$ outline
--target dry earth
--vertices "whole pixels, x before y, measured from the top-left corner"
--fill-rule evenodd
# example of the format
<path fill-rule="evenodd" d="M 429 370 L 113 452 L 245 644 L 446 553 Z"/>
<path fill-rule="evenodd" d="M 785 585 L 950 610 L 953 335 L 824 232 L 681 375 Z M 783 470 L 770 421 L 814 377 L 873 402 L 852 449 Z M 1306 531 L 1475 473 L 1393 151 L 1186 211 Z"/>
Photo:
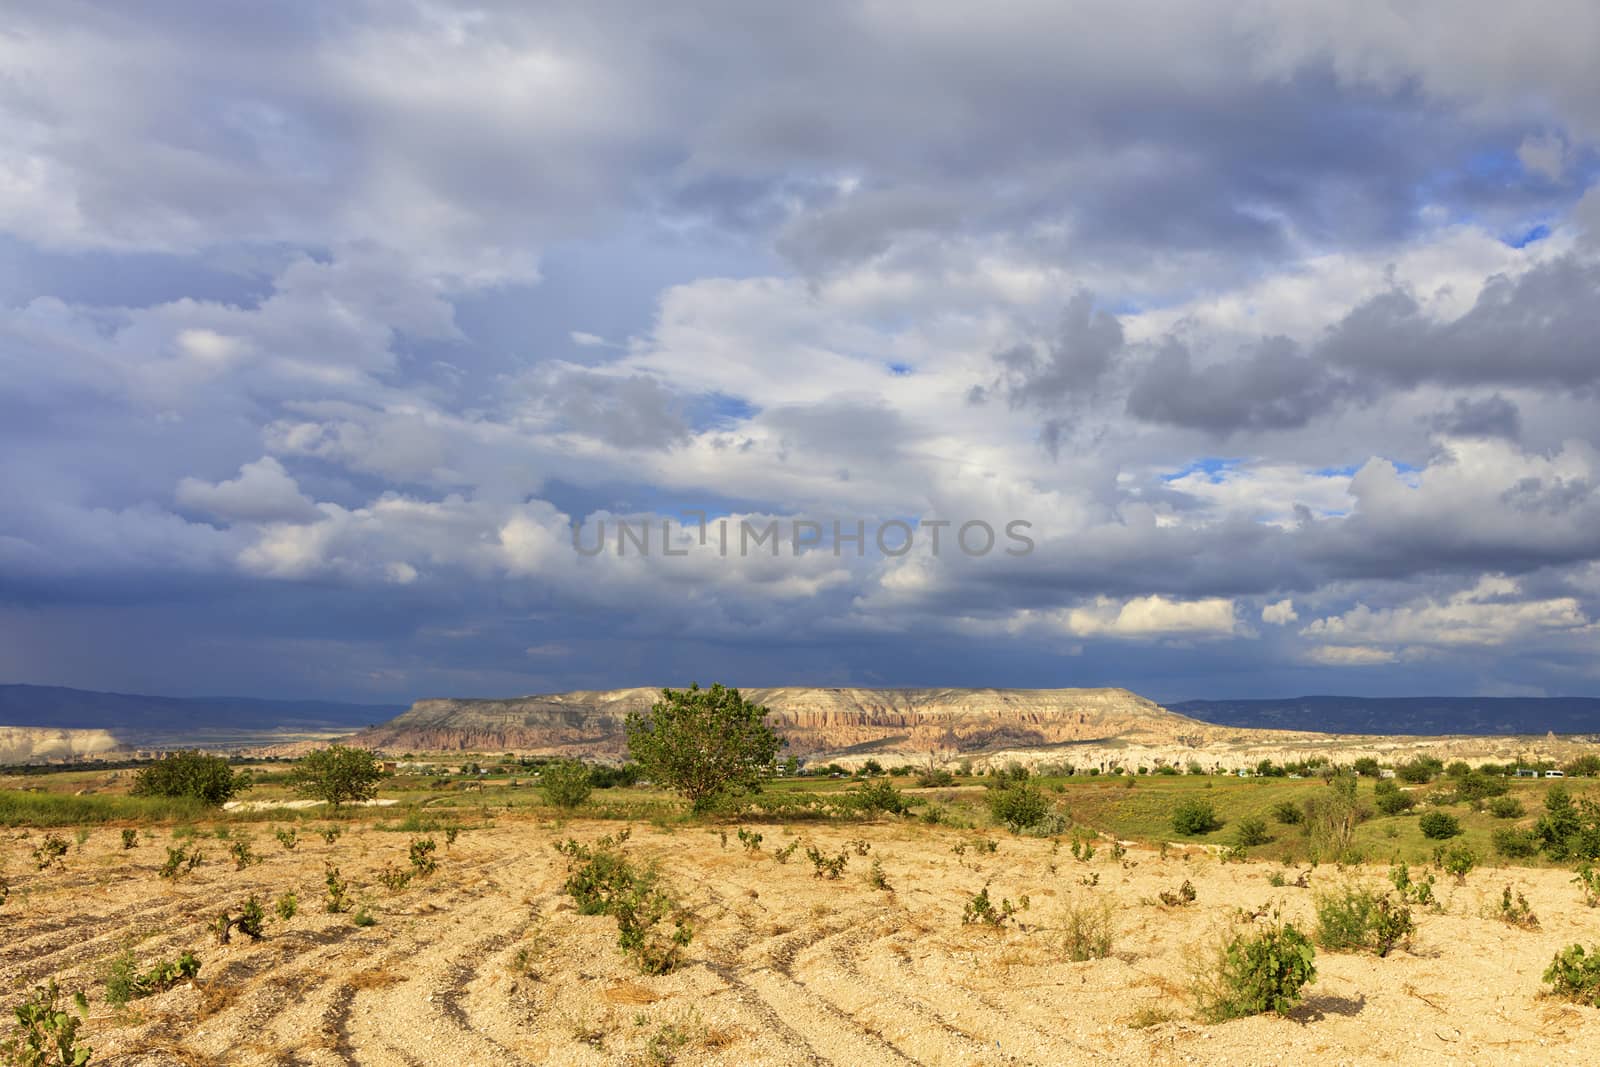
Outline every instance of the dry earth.
<path fill-rule="evenodd" d="M 579 915 L 561 891 L 566 863 L 551 842 L 615 832 L 619 824 L 500 819 L 496 826 L 464 831 L 432 877 L 394 894 L 377 886 L 376 872 L 388 860 L 404 865 L 411 835 L 354 826 L 332 847 L 308 835 L 289 853 L 259 826 L 252 842 L 266 862 L 236 872 L 224 841 L 204 840 L 209 861 L 175 886 L 156 877 L 169 834 L 124 853 L 115 829 L 100 828 L 58 868 L 39 874 L 26 859 L 41 831 L 9 832 L 0 851 L 13 892 L 0 912 L 0 985 L 10 998 L 50 975 L 90 991 L 93 1062 L 151 1067 L 159 1064 L 450 1065 L 676 1063 L 703 1064 L 1450 1063 L 1593 1063 L 1600 1043 L 1600 1012 L 1541 997 L 1540 974 L 1558 947 L 1600 937 L 1600 911 L 1585 909 L 1565 870 L 1477 870 L 1461 885 L 1441 877 L 1442 913 L 1422 912 L 1415 945 L 1386 959 L 1321 952 L 1307 1002 L 1291 1015 L 1202 1026 L 1189 1015 L 1185 977 L 1239 911 L 1275 906 L 1309 930 L 1314 892 L 1353 879 L 1380 884 L 1383 868 L 1313 871 L 1311 890 L 1269 886 L 1270 866 L 1132 847 L 1120 863 L 1104 848 L 1087 864 L 1045 840 L 1000 836 L 996 854 L 953 851 L 973 834 L 906 824 L 759 826 L 765 846 L 752 856 L 708 829 L 634 827 L 629 853 L 658 861 L 698 916 L 685 966 L 666 977 L 641 977 L 616 947 L 612 919 Z M 204 961 L 199 980 L 141 1001 L 120 1019 L 105 1003 L 98 974 L 112 955 L 131 943 L 143 965 L 193 947 Z M 1065 962 L 1057 926 L 1065 901 L 1112 900 L 1119 933 L 1110 959 Z M 220 909 L 256 892 L 273 902 L 287 889 L 299 895 L 299 915 L 270 922 L 265 940 L 219 946 L 209 928 Z M 364 929 L 322 910 L 324 861 L 332 858 L 372 905 L 378 924 Z M 852 837 L 871 842 L 838 882 L 816 879 L 802 849 L 782 864 L 772 851 L 798 838 L 837 852 Z M 961 924 L 962 905 L 987 883 L 994 898 L 1031 899 L 1019 922 L 1000 931 Z M 1533 932 L 1507 927 L 1488 913 L 1506 883 L 1523 891 L 1543 924 Z M 1188 877 L 1199 891 L 1194 905 L 1174 909 L 1149 902 Z M 864 877 L 872 857 L 880 858 L 892 892 L 870 888 Z"/>

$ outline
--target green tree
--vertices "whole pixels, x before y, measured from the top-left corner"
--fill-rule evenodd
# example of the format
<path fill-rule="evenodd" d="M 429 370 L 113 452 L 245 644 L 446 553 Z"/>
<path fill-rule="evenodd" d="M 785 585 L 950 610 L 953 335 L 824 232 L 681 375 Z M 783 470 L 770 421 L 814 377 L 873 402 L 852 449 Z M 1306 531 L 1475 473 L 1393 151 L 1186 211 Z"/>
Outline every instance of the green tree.
<path fill-rule="evenodd" d="M 686 797 L 697 814 L 711 809 L 725 794 L 758 790 L 763 781 L 775 773 L 777 751 L 786 743 L 765 723 L 767 709 L 743 698 L 738 690 L 717 684 L 704 691 L 694 684 L 687 690 L 663 689 L 663 699 L 654 704 L 647 715 L 629 714 L 625 727 L 630 757 L 639 763 L 646 776 Z"/>
<path fill-rule="evenodd" d="M 365 749 L 335 744 L 311 753 L 301 759 L 288 779 L 300 795 L 325 801 L 334 809 L 345 803 L 373 799 L 383 773 L 374 753 Z"/>
<path fill-rule="evenodd" d="M 248 771 L 235 772 L 224 757 L 203 754 L 198 751 L 184 751 L 171 754 L 141 769 L 136 776 L 131 792 L 136 796 L 193 797 L 209 805 L 219 806 L 241 791 L 251 787 L 251 777 Z"/>
<path fill-rule="evenodd" d="M 566 809 L 577 808 L 587 800 L 592 790 L 591 772 L 579 761 L 563 760 L 546 765 L 540 773 L 540 789 L 546 801 L 554 806 Z"/>
<path fill-rule="evenodd" d="M 1211 832 L 1222 825 L 1212 805 L 1207 801 L 1196 799 L 1185 799 L 1175 808 L 1170 822 L 1175 832 L 1189 836 Z"/>

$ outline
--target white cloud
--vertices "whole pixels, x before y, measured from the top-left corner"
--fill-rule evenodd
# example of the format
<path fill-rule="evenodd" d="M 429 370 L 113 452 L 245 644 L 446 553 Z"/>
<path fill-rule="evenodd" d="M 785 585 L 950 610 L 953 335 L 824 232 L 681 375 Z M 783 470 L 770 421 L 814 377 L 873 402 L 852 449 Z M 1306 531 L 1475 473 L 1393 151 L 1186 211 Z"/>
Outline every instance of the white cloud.
<path fill-rule="evenodd" d="M 1285 599 L 1265 605 L 1260 613 L 1262 621 L 1269 624 L 1283 626 L 1298 620 L 1299 616 L 1295 610 L 1292 599 Z"/>

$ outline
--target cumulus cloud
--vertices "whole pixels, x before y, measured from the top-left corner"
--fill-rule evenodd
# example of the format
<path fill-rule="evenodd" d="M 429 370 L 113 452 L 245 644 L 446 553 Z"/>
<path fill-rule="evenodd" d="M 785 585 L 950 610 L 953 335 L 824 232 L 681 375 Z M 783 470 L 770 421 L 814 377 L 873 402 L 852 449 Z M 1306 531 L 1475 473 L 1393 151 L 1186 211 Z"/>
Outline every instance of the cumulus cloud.
<path fill-rule="evenodd" d="M 65 682 L 133 686 L 146 671 L 216 665 L 206 684 L 281 684 L 260 662 L 294 663 L 293 688 L 404 696 L 737 675 L 750 681 L 1109 682 L 1194 686 L 1171 699 L 1287 679 L 1333 687 L 1362 668 L 1404 662 L 1419 686 L 1577 691 L 1600 677 L 1582 649 L 1600 605 L 1600 435 L 1593 418 L 1600 331 L 1600 200 L 1588 169 L 1600 131 L 1592 4 L 1560 4 L 1543 20 L 1493 4 L 1379 6 L 1353 21 L 1333 6 L 1255 5 L 1228 19 L 1181 7 L 1143 23 L 1100 4 L 1002 8 L 977 21 L 929 6 L 911 21 L 882 6 L 821 3 L 792 18 L 754 19 L 708 6 L 472 9 L 433 4 L 327 19 L 293 3 L 254 10 L 241 33 L 174 7 L 133 19 L 112 5 L 33 6 L 0 37 L 0 243 L 0 624 L 0 648 Z M 687 511 L 760 520 L 1031 521 L 1035 550 L 1018 558 L 808 552 L 726 559 L 681 529 Z M 569 543 L 572 520 L 650 523 L 653 554 L 582 556 Z M 93 677 L 75 674 L 112 620 L 157 642 Z"/>
<path fill-rule="evenodd" d="M 177 486 L 175 497 L 180 506 L 204 512 L 225 521 L 262 522 L 307 520 L 316 518 L 317 512 L 314 503 L 300 491 L 299 486 L 277 459 L 267 456 L 241 467 L 237 478 L 212 484 L 193 477 L 185 477 Z"/>

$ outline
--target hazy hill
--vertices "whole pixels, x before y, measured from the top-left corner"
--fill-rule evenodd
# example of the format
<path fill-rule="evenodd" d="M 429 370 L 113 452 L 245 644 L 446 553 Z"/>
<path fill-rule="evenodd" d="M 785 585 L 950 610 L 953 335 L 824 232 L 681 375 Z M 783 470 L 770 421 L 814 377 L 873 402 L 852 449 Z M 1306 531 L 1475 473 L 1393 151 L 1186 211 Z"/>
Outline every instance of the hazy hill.
<path fill-rule="evenodd" d="M 404 708 L 392 705 L 362 705 L 323 701 L 286 701 L 229 697 L 181 698 L 100 692 L 50 686 L 0 685 L 0 726 L 106 731 L 124 745 L 136 748 L 173 747 L 184 744 L 225 746 L 262 743 L 277 739 L 345 733 L 389 719 Z"/>
<path fill-rule="evenodd" d="M 1307 696 L 1281 699 L 1230 700 L 1190 700 L 1169 705 L 1172 710 L 1212 723 L 1254 728 L 1309 730 L 1348 734 L 1479 735 L 1578 734 L 1600 732 L 1600 698 L 1564 697 L 1547 698 L 1429 697 L 1399 698 L 1372 698 L 1337 696 Z"/>

